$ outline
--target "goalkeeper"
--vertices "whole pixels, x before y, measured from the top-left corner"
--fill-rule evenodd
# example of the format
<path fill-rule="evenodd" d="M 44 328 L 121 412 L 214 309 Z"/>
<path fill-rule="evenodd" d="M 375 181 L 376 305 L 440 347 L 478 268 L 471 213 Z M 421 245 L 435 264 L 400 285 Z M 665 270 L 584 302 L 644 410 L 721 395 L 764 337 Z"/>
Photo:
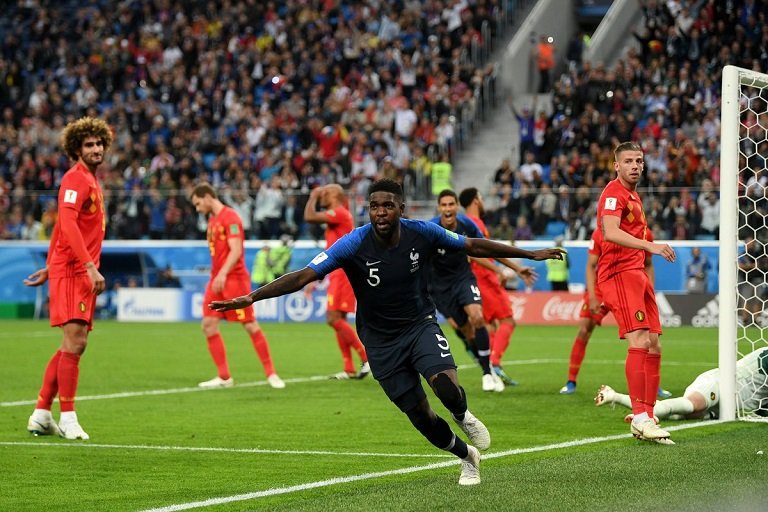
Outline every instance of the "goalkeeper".
<path fill-rule="evenodd" d="M 654 416 L 660 419 L 717 419 L 719 415 L 719 393 L 720 370 L 716 367 L 701 374 L 686 388 L 683 397 L 657 401 L 654 407 Z M 736 369 L 737 409 L 743 413 L 754 413 L 760 416 L 768 417 L 768 347 L 760 347 L 737 361 Z M 629 396 L 617 392 L 607 385 L 602 385 L 594 401 L 597 406 L 608 404 L 619 404 L 631 408 Z M 625 421 L 631 421 L 632 414 L 625 417 Z"/>

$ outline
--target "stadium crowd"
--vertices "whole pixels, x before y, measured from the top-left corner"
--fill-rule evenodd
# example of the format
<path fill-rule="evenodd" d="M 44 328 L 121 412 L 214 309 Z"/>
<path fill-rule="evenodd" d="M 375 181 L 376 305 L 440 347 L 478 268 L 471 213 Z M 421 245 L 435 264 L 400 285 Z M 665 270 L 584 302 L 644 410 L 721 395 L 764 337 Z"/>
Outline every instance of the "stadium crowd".
<path fill-rule="evenodd" d="M 222 190 L 222 198 L 240 213 L 250 238 L 276 239 L 286 232 L 297 238 L 304 234 L 303 204 L 311 188 L 334 181 L 359 192 L 379 176 L 401 179 L 415 197 L 430 198 L 430 165 L 453 153 L 457 112 L 478 108 L 476 98 L 495 67 L 474 60 L 472 48 L 497 35 L 508 2 L 501 0 L 416 0 L 408 2 L 246 1 L 206 2 L 131 1 L 53 2 L 32 0 L 8 8 L 0 26 L 0 239 L 47 239 L 56 218 L 55 188 L 69 164 L 57 145 L 60 129 L 70 120 L 86 114 L 105 118 L 115 130 L 115 144 L 100 174 L 109 216 L 107 238 L 202 239 L 205 223 L 193 210 L 188 194 L 198 181 L 209 181 Z M 611 176 L 613 147 L 622 140 L 640 141 L 646 153 L 645 208 L 657 239 L 716 238 L 719 225 L 719 70 L 726 64 L 768 70 L 768 8 L 764 1 L 644 0 L 644 27 L 633 35 L 637 41 L 612 68 L 582 59 L 585 41 L 581 34 L 569 44 L 567 70 L 552 83 L 553 112 L 522 111 L 517 120 L 528 125 L 523 161 L 516 167 L 506 160 L 497 171 L 487 201 L 493 233 L 520 240 L 551 234 L 553 224 L 574 239 L 587 239 L 595 217 L 595 197 Z M 754 199 L 746 204 L 764 210 L 768 174 L 751 154 L 741 180 Z"/>
<path fill-rule="evenodd" d="M 482 66 L 477 50 L 503 26 L 509 2 L 460 0 L 395 2 L 305 1 L 126 1 L 106 0 L 86 2 L 30 0 L 9 7 L 2 18 L 0 50 L 0 238 L 45 239 L 56 217 L 55 190 L 68 163 L 57 146 L 59 130 L 70 120 L 86 114 L 106 119 L 116 132 L 110 159 L 100 172 L 109 217 L 107 238 L 202 238 L 204 225 L 187 199 L 194 184 L 205 180 L 223 189 L 223 198 L 240 212 L 250 236 L 273 240 L 286 232 L 296 236 L 302 225 L 302 202 L 312 187 L 332 182 L 363 189 L 378 176 L 401 178 L 426 197 L 429 160 L 452 152 L 458 114 L 473 110 L 494 67 Z"/>
<path fill-rule="evenodd" d="M 645 177 L 641 187 L 646 215 L 657 239 L 717 239 L 719 230 L 720 100 L 722 67 L 729 64 L 759 71 L 768 70 L 768 6 L 764 1 L 666 0 L 644 0 L 643 4 L 644 26 L 633 34 L 637 44 L 629 44 L 622 58 L 609 68 L 601 63 L 582 60 L 585 39 L 581 33 L 567 47 L 568 68 L 553 85 L 553 112 L 535 112 L 529 107 L 514 113 L 521 125 L 522 164 L 515 169 L 506 159 L 496 172 L 489 202 L 492 213 L 488 222 L 515 239 L 528 239 L 547 232 L 552 223 L 569 230 L 570 238 L 587 239 L 594 225 L 596 196 L 613 174 L 612 149 L 622 140 L 640 141 L 645 153 Z M 755 208 L 766 214 L 765 188 L 768 184 L 763 156 L 768 148 L 755 149 L 744 143 L 740 162 L 743 211 Z M 765 112 L 765 97 L 751 105 L 755 112 Z M 759 129 L 757 116 L 749 114 L 743 123 Z"/>

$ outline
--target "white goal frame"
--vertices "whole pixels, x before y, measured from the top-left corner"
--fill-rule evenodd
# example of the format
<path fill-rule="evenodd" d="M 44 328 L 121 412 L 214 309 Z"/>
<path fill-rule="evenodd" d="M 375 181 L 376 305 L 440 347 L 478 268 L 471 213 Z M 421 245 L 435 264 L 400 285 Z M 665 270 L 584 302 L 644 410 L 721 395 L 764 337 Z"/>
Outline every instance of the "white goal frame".
<path fill-rule="evenodd" d="M 720 376 L 719 416 L 721 420 L 730 421 L 736 419 L 737 414 L 736 363 L 738 351 L 738 320 L 737 316 L 738 296 L 739 208 L 739 157 L 741 134 L 741 86 L 768 87 L 768 75 L 730 65 L 724 67 L 722 73 L 720 159 L 720 225 L 719 274 L 719 326 L 718 345 Z"/>

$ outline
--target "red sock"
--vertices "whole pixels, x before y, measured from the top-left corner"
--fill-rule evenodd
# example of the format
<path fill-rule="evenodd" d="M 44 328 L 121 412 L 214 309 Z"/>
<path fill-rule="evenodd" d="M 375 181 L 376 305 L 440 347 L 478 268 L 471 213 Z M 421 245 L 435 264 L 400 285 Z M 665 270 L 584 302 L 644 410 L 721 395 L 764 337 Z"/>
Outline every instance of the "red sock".
<path fill-rule="evenodd" d="M 585 356 L 588 339 L 583 339 L 577 335 L 573 343 L 570 358 L 568 380 L 571 381 L 576 382 L 581 365 Z"/>
<path fill-rule="evenodd" d="M 489 342 L 490 358 L 489 362 L 493 365 L 495 349 L 496 331 L 488 328 Z"/>
<path fill-rule="evenodd" d="M 338 336 L 340 336 L 342 341 L 346 342 L 347 346 L 356 351 L 359 357 L 362 362 L 367 362 L 367 357 L 365 349 L 355 330 L 352 327 L 345 319 L 337 319 L 332 325 Z"/>
<path fill-rule="evenodd" d="M 491 355 L 491 362 L 492 366 L 500 366 L 502 358 L 508 347 L 514 330 L 514 325 L 506 323 L 501 323 L 494 337 L 492 354 Z"/>
<path fill-rule="evenodd" d="M 79 365 L 80 355 L 67 352 L 61 352 L 58 368 L 58 372 L 57 376 L 59 387 L 59 400 L 61 412 L 69 412 L 74 411 L 74 405 L 78 382 L 79 374 Z"/>
<path fill-rule="evenodd" d="M 656 402 L 658 389 L 660 381 L 660 367 L 661 353 L 649 353 L 646 358 L 644 367 L 646 376 L 645 393 L 646 412 L 650 415 L 648 416 L 653 417 L 653 408 Z"/>
<path fill-rule="evenodd" d="M 41 409 L 50 410 L 54 399 L 58 391 L 58 368 L 61 355 L 61 351 L 57 350 L 48 363 L 44 373 L 42 385 L 37 399 L 36 408 Z"/>
<path fill-rule="evenodd" d="M 347 341 L 339 330 L 335 329 L 335 324 L 334 327 L 335 335 L 337 342 L 337 344 L 341 353 L 343 362 L 343 368 L 346 373 L 354 373 L 354 362 L 353 362 L 351 349 Z"/>
<path fill-rule="evenodd" d="M 646 386 L 645 363 L 648 354 L 648 350 L 639 348 L 629 347 L 627 357 L 625 363 L 625 371 L 632 408 L 633 414 L 637 415 L 646 412 L 645 401 Z"/>
<path fill-rule="evenodd" d="M 218 333 L 207 337 L 208 349 L 217 368 L 219 378 L 226 380 L 230 378 L 231 376 L 228 366 L 225 347 L 222 336 Z"/>
<path fill-rule="evenodd" d="M 275 373 L 275 372 L 271 358 L 268 343 L 261 329 L 250 335 L 253 345 L 264 368 L 265 374 L 268 377 Z"/>

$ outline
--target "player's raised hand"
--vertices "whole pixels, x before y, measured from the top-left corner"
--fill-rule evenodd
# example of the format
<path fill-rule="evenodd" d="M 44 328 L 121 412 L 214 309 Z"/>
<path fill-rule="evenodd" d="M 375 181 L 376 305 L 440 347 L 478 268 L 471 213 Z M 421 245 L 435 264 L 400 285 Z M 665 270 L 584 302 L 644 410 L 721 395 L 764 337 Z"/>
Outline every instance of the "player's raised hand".
<path fill-rule="evenodd" d="M 517 273 L 523 281 L 527 287 L 532 286 L 537 279 L 538 275 L 532 267 L 521 267 L 517 272 Z"/>
<path fill-rule="evenodd" d="M 47 267 L 38 270 L 33 273 L 23 280 L 23 283 L 28 286 L 35 287 L 39 286 L 45 283 L 48 279 L 48 271 Z"/>
<path fill-rule="evenodd" d="M 214 301 L 209 304 L 210 308 L 216 311 L 222 311 L 242 309 L 253 304 L 253 299 L 248 295 L 244 295 L 228 300 L 218 301 Z"/>
<path fill-rule="evenodd" d="M 648 252 L 655 254 L 660 255 L 670 262 L 676 261 L 676 254 L 674 250 L 670 245 L 661 243 L 651 243 L 651 248 Z"/>
<path fill-rule="evenodd" d="M 544 249 L 535 251 L 531 251 L 533 256 L 530 259 L 537 261 L 545 260 L 550 259 L 555 259 L 562 260 L 567 252 L 563 249 L 559 248 L 552 248 L 548 249 Z"/>

